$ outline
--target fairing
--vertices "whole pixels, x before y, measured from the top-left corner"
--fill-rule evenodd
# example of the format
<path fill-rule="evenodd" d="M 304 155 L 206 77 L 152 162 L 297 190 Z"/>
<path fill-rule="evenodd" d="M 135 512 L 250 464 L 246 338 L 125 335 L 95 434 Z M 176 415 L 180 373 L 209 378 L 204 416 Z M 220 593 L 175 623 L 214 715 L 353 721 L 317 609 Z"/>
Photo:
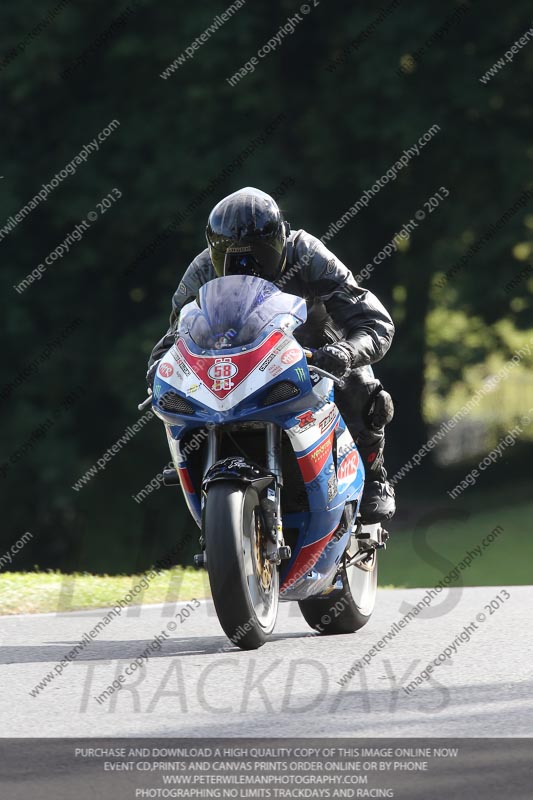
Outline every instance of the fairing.
<path fill-rule="evenodd" d="M 181 451 L 180 443 L 185 433 L 195 429 L 199 436 L 205 435 L 206 423 L 223 424 L 250 421 L 273 422 L 285 431 L 293 448 L 307 492 L 309 511 L 298 514 L 284 515 L 283 525 L 300 531 L 291 561 L 284 564 L 281 576 L 281 600 L 300 599 L 329 590 L 346 545 L 346 538 L 336 534 L 346 502 L 359 501 L 364 481 L 364 470 L 355 445 L 333 400 L 333 384 L 329 379 L 311 380 L 304 352 L 291 333 L 306 317 L 304 300 L 283 293 L 263 280 L 250 277 L 232 276 L 213 280 L 200 290 L 199 302 L 191 304 L 181 314 L 178 343 L 162 359 L 154 385 L 154 412 L 165 422 L 171 452 L 188 506 L 197 523 L 201 526 L 201 499 L 196 493 L 189 474 L 187 453 Z M 161 403 L 169 391 L 186 400 L 193 412 L 188 414 L 177 414 L 161 408 Z M 297 388 L 297 396 L 266 406 L 265 397 L 283 381 Z"/>

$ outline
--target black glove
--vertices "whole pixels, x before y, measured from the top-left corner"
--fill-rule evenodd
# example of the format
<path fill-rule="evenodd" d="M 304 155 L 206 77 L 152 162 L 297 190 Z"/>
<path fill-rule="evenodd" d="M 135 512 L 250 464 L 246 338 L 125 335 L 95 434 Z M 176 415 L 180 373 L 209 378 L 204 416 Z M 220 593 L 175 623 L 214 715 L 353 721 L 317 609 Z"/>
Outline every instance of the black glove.
<path fill-rule="evenodd" d="M 146 379 L 149 389 L 152 390 L 155 377 L 158 367 L 160 363 L 161 359 L 156 360 L 148 370 L 146 374 Z"/>
<path fill-rule="evenodd" d="M 339 341 L 339 342 L 328 344 L 314 352 L 310 360 L 311 364 L 331 374 L 340 379 L 344 378 L 351 372 L 355 365 L 357 355 L 354 348 L 349 342 Z"/>

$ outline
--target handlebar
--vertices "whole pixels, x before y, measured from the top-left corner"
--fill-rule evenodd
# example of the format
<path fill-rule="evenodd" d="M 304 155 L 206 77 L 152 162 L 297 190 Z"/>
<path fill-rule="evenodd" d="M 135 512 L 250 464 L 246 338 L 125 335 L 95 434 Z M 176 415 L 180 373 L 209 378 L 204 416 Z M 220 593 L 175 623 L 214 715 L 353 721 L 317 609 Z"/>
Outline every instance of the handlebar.
<path fill-rule="evenodd" d="M 144 401 L 139 404 L 138 405 L 138 410 L 141 411 L 151 404 L 152 400 L 152 394 L 150 393 L 145 399 Z"/>
<path fill-rule="evenodd" d="M 315 366 L 311 364 L 308 364 L 308 369 L 323 377 L 327 378 L 333 381 L 335 385 L 339 386 L 341 389 L 345 387 L 345 380 L 337 377 L 330 373 Z M 309 359 L 313 354 L 310 350 L 304 349 L 304 352 L 307 359 Z"/>
<path fill-rule="evenodd" d="M 341 389 L 345 387 L 345 382 L 344 380 L 333 375 L 319 368 L 312 365 L 308 365 L 308 369 L 320 375 L 333 381 Z"/>

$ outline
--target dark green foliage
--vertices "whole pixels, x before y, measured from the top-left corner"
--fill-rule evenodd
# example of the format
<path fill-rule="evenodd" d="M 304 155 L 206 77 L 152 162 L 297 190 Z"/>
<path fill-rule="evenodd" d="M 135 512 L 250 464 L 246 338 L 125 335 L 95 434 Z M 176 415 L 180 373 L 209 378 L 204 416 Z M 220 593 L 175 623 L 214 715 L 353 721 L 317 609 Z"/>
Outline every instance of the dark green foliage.
<path fill-rule="evenodd" d="M 204 224 L 211 206 L 223 195 L 247 184 L 271 190 L 290 184 L 280 202 L 293 226 L 321 235 L 434 123 L 442 131 L 328 244 L 357 274 L 441 185 L 448 187 L 451 196 L 414 231 L 408 250 L 382 262 L 367 284 L 397 314 L 397 337 L 378 373 L 396 398 L 398 423 L 391 428 L 389 460 L 397 466 L 426 439 L 421 407 L 426 353 L 426 314 L 435 304 L 481 317 L 489 326 L 506 317 L 521 329 L 532 326 L 531 298 L 526 279 L 509 292 L 504 287 L 527 263 L 514 259 L 513 246 L 532 239 L 524 220 L 533 213 L 533 197 L 443 289 L 430 288 L 527 188 L 532 188 L 531 97 L 533 41 L 485 85 L 478 79 L 531 26 L 530 3 L 520 0 L 490 13 L 473 1 L 459 21 L 426 48 L 412 74 L 398 73 L 402 57 L 420 49 L 457 9 L 457 4 L 398 3 L 380 22 L 376 4 L 322 0 L 281 44 L 233 88 L 226 82 L 299 8 L 291 2 L 247 3 L 165 81 L 159 75 L 227 7 L 222 3 L 116 2 L 50 4 L 19 0 L 0 11 L 0 90 L 2 101 L 0 228 L 114 118 L 121 124 L 98 149 L 1 242 L 4 342 L 2 385 L 7 384 L 77 317 L 83 321 L 36 371 L 3 399 L 3 464 L 78 386 L 82 395 L 0 480 L 3 500 L 2 551 L 26 529 L 35 533 L 30 555 L 21 552 L 16 565 L 120 571 L 141 569 L 170 548 L 193 524 L 175 490 L 160 490 L 138 505 L 131 498 L 169 461 L 163 427 L 154 420 L 78 493 L 71 487 L 139 416 L 135 405 L 143 398 L 145 364 L 152 346 L 166 328 L 171 295 L 191 258 L 204 246 Z M 63 255 L 20 295 L 15 288 L 115 186 L 123 196 Z M 281 113 L 287 118 L 210 192 L 210 183 Z M 140 259 L 141 254 L 198 196 L 205 199 Z M 445 375 L 450 384 L 461 379 L 461 364 Z M 465 361 L 478 362 L 481 352 L 465 352 Z"/>

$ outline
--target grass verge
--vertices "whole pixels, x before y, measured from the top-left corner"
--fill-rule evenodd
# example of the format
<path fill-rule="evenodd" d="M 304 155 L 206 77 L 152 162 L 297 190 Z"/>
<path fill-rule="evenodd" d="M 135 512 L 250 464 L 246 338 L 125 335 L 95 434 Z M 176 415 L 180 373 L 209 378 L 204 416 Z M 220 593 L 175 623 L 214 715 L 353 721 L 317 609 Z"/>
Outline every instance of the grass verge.
<path fill-rule="evenodd" d="M 531 520 L 533 513 L 533 503 L 487 508 L 477 497 L 476 505 L 467 497 L 462 504 L 458 501 L 446 510 L 426 511 L 416 525 L 395 530 L 394 523 L 390 523 L 391 538 L 386 551 L 380 557 L 380 584 L 393 584 L 398 587 L 433 587 L 461 561 L 468 550 L 473 551 L 492 530 L 501 525 L 503 532 L 473 560 L 468 568 L 460 573 L 462 584 L 449 584 L 474 586 L 495 585 L 527 585 L 533 582 L 531 566 L 533 559 L 533 537 L 531 533 Z M 451 517 L 451 510 L 456 514 L 456 518 Z"/>
<path fill-rule="evenodd" d="M 471 566 L 459 574 L 462 584 L 471 586 L 532 584 L 533 540 L 531 533 L 532 503 L 517 505 L 513 503 L 492 507 L 480 497 L 465 497 L 463 501 L 458 501 L 451 507 L 458 517 L 445 516 L 450 510 L 430 512 L 427 507 L 417 524 L 397 529 L 393 521 L 390 525 L 392 536 L 386 551 L 380 555 L 380 586 L 413 588 L 434 586 L 460 562 L 468 550 L 472 551 L 499 525 L 504 531 L 473 560 Z M 126 596 L 141 579 L 141 575 L 127 576 L 92 575 L 87 573 L 63 574 L 59 572 L 26 572 L 0 574 L 0 614 L 51 612 L 107 607 Z M 209 597 L 208 573 L 190 568 L 176 567 L 154 578 L 142 595 L 137 595 L 130 604 L 172 602 Z"/>
<path fill-rule="evenodd" d="M 94 575 L 86 573 L 67 574 L 51 572 L 13 572 L 0 575 L 0 614 L 35 613 L 67 611 L 113 606 L 117 600 L 123 599 L 142 579 L 141 575 L 125 576 Z M 188 568 L 176 567 L 162 572 L 150 581 L 148 588 L 133 597 L 130 605 L 181 601 L 209 596 L 207 572 Z"/>

